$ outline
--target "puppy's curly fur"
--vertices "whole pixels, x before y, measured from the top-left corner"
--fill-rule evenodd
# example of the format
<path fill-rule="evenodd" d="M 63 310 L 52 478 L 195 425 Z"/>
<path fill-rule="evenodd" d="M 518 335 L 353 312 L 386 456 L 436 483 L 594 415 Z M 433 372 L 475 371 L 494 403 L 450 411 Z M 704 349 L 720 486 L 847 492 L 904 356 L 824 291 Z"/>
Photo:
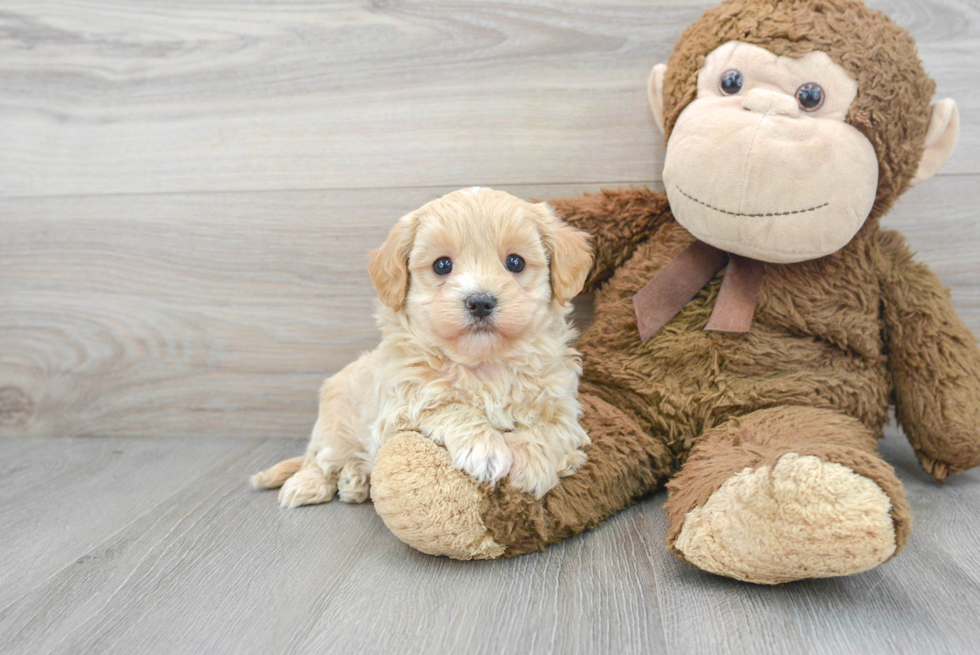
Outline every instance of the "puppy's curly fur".
<path fill-rule="evenodd" d="M 540 497 L 586 462 L 582 449 L 590 440 L 577 421 L 582 411 L 576 397 L 581 366 L 579 354 L 570 345 L 576 334 L 568 322 L 569 300 L 581 290 L 592 261 L 587 235 L 563 223 L 546 204 L 531 204 L 497 190 L 474 188 L 451 193 L 400 219 L 382 247 L 372 253 L 369 271 L 383 304 L 377 315 L 383 334 L 381 345 L 324 382 L 320 395 L 320 411 L 306 456 L 288 459 L 252 477 L 253 486 L 280 489 L 280 503 L 287 507 L 327 502 L 338 492 L 344 502 L 362 502 L 368 498 L 373 458 L 386 439 L 404 431 L 417 431 L 447 448 L 455 466 L 479 481 L 495 483 L 509 475 L 511 486 Z M 451 270 L 444 264 L 436 271 L 435 261 L 449 258 Z M 474 297 L 487 301 L 478 309 L 473 306 Z"/>

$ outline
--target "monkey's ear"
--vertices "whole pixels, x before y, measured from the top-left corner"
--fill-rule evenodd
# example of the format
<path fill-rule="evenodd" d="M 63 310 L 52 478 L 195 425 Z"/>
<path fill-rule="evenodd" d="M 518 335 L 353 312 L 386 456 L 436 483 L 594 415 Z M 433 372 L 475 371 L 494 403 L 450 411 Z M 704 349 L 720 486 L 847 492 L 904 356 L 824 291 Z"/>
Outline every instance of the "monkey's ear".
<path fill-rule="evenodd" d="M 418 214 L 414 212 L 403 217 L 392 227 L 386 240 L 380 248 L 371 252 L 368 266 L 371 282 L 384 304 L 398 312 L 402 307 L 407 293 L 409 280 L 408 261 L 412 248 L 418 221 Z"/>
<path fill-rule="evenodd" d="M 648 80 L 648 97 L 655 121 L 662 134 L 665 132 L 664 127 L 663 92 L 663 81 L 667 70 L 667 66 L 661 63 L 654 66 Z"/>
<path fill-rule="evenodd" d="M 910 184 L 914 186 L 931 178 L 940 170 L 954 152 L 959 136 L 959 117 L 956 103 L 950 99 L 944 99 L 934 104 L 930 123 L 925 140 L 925 148 L 917 172 Z"/>
<path fill-rule="evenodd" d="M 553 297 L 563 306 L 582 290 L 593 261 L 589 234 L 570 226 L 558 217 L 550 205 L 543 202 L 533 206 L 538 210 L 540 220 L 539 225 L 542 240 L 550 255 L 550 276 Z"/>

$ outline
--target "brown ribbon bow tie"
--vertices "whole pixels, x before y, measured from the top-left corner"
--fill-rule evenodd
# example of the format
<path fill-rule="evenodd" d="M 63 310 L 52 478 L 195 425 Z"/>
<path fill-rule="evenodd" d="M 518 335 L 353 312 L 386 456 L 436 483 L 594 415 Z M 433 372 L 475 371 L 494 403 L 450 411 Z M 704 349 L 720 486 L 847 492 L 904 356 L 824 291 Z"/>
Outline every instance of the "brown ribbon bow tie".
<path fill-rule="evenodd" d="M 635 310 L 640 337 L 644 343 L 670 321 L 723 267 L 728 266 L 715 304 L 705 330 L 731 332 L 749 332 L 757 301 L 758 293 L 766 266 L 764 262 L 726 252 L 700 241 L 696 241 L 666 265 L 651 281 L 632 298 Z"/>

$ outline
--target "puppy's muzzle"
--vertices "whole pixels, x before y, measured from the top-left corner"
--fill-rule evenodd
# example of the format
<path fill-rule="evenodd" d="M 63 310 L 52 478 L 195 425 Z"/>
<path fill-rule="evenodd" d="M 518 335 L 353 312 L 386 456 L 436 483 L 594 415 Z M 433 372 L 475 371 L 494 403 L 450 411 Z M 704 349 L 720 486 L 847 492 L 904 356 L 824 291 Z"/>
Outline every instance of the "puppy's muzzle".
<path fill-rule="evenodd" d="M 472 317 L 482 319 L 489 317 L 493 312 L 497 304 L 497 299 L 489 293 L 482 293 L 469 296 L 465 302 L 467 310 Z"/>

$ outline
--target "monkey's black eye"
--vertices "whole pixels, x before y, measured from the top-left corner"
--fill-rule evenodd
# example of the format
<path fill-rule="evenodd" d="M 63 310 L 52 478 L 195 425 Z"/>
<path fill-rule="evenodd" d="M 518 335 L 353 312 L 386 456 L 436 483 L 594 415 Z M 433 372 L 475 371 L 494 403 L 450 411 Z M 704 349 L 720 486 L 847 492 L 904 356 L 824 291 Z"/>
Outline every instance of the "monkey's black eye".
<path fill-rule="evenodd" d="M 505 265 L 508 271 L 515 273 L 521 273 L 525 267 L 525 262 L 523 258 L 515 254 L 511 254 L 506 258 Z"/>
<path fill-rule="evenodd" d="M 451 272 L 453 267 L 451 258 L 445 257 L 439 257 L 433 264 L 433 269 L 436 275 L 441 276 L 447 275 Z"/>
<path fill-rule="evenodd" d="M 805 111 L 814 111 L 820 108 L 824 104 L 826 94 L 820 85 L 816 83 L 811 82 L 801 85 L 796 92 L 796 97 L 801 108 Z"/>
<path fill-rule="evenodd" d="M 735 69 L 729 69 L 723 73 L 720 82 L 720 89 L 723 94 L 728 95 L 736 95 L 742 90 L 744 83 L 744 78 L 741 72 Z"/>

